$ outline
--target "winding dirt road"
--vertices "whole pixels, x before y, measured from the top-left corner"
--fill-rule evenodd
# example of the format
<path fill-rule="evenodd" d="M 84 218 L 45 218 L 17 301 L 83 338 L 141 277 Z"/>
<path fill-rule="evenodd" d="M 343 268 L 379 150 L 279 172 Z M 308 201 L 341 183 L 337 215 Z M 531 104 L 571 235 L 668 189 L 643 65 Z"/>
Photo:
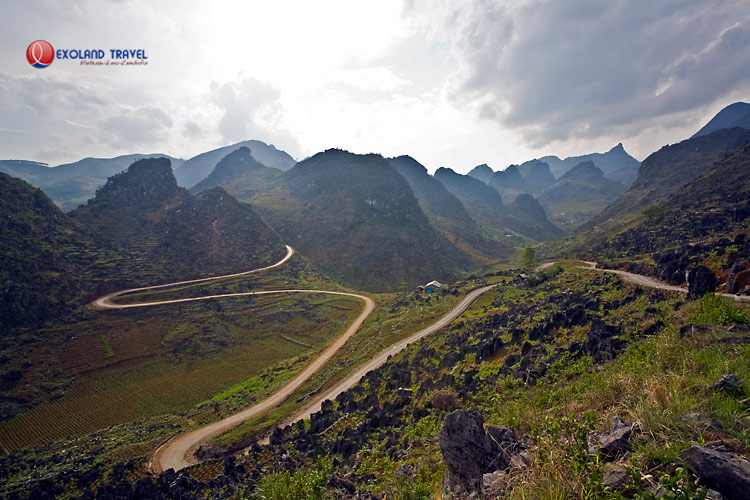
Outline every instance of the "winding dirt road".
<path fill-rule="evenodd" d="M 112 299 L 126 294 L 182 285 L 199 283 L 237 277 L 268 270 L 281 266 L 293 256 L 294 249 L 287 245 L 287 253 L 283 259 L 273 265 L 245 272 L 124 290 L 105 295 L 94 301 L 94 307 L 109 309 L 122 309 L 154 306 L 222 298 L 289 293 L 314 293 L 346 296 L 356 298 L 364 302 L 363 310 L 349 328 L 332 343 L 296 377 L 263 400 L 229 417 L 170 439 L 156 450 L 150 464 L 150 469 L 157 474 L 170 468 L 179 470 L 196 463 L 194 454 L 200 444 L 233 428 L 248 419 L 262 414 L 282 403 L 316 372 L 331 359 L 334 355 L 361 326 L 364 321 L 375 308 L 374 300 L 361 294 L 321 290 L 300 289 L 274 290 L 212 295 L 190 298 L 127 304 L 113 304 Z M 384 364 L 390 356 L 402 350 L 409 344 L 442 328 L 459 316 L 483 293 L 496 285 L 490 285 L 472 291 L 448 313 L 436 322 L 384 350 L 326 392 L 315 398 L 289 419 L 295 421 L 319 410 L 323 400 L 331 399 L 355 385 L 367 372 Z"/>
<path fill-rule="evenodd" d="M 369 371 L 376 369 L 385 363 L 389 357 L 399 352 L 412 343 L 441 329 L 446 326 L 465 312 L 478 297 L 497 285 L 489 285 L 474 290 L 467 294 L 451 311 L 434 323 L 423 329 L 383 350 L 327 391 L 317 396 L 284 421 L 281 426 L 303 419 L 309 418 L 311 414 L 320 411 L 322 403 L 326 400 L 333 400 L 340 394 L 355 386 Z M 268 444 L 269 435 L 261 440 L 259 444 Z"/>
<path fill-rule="evenodd" d="M 320 293 L 353 297 L 363 300 L 365 305 L 361 313 L 348 329 L 331 344 L 296 377 L 263 400 L 229 417 L 173 438 L 156 450 L 151 463 L 152 472 L 158 473 L 170 468 L 177 470 L 195 464 L 194 453 L 200 444 L 233 428 L 250 418 L 262 414 L 279 405 L 284 401 L 328 361 L 360 327 L 369 314 L 373 311 L 375 304 L 373 300 L 362 295 L 340 292 L 313 290 L 281 290 L 273 291 L 248 293 L 243 295 L 282 293 Z M 233 294 L 229 296 L 238 296 Z"/>
<path fill-rule="evenodd" d="M 287 254 L 282 260 L 270 266 L 241 273 L 125 290 L 106 295 L 93 302 L 96 307 L 120 309 L 162 305 L 193 301 L 234 297 L 288 293 L 315 293 L 348 296 L 362 300 L 364 304 L 363 310 L 349 328 L 331 344 L 296 377 L 260 402 L 224 419 L 172 438 L 156 450 L 151 462 L 151 470 L 156 473 L 169 469 L 179 470 L 196 463 L 194 453 L 200 444 L 233 428 L 248 419 L 262 414 L 281 404 L 328 361 L 360 327 L 375 307 L 374 301 L 363 295 L 343 292 L 299 289 L 262 291 L 214 295 L 191 298 L 129 304 L 113 304 L 111 300 L 124 294 L 195 283 L 231 278 L 268 270 L 282 265 L 294 255 L 294 249 L 287 245 Z M 449 312 L 436 322 L 383 350 L 326 391 L 315 397 L 284 421 L 288 423 L 303 419 L 320 410 L 323 401 L 332 400 L 358 383 L 365 374 L 383 365 L 389 357 L 401 351 L 410 344 L 443 328 L 461 315 L 481 295 L 497 285 L 487 285 L 471 291 Z M 637 284 L 658 289 L 686 293 L 687 289 L 666 284 L 645 276 L 620 270 L 596 269 L 594 262 L 584 262 L 585 266 L 598 271 L 617 274 Z M 750 300 L 750 297 L 721 294 L 735 299 Z M 539 265 L 538 270 L 551 267 L 555 262 Z M 268 443 L 268 436 L 260 442 Z"/>
<path fill-rule="evenodd" d="M 619 275 L 636 284 L 644 286 L 658 289 L 683 293 L 687 293 L 688 289 L 686 288 L 667 284 L 650 277 L 620 270 L 604 269 L 597 269 L 595 262 L 584 262 L 588 267 L 597 271 L 606 272 Z M 718 295 L 733 299 L 746 301 L 750 300 L 750 296 L 745 296 L 726 293 L 718 293 Z"/>
<path fill-rule="evenodd" d="M 120 309 L 153 306 L 160 305 L 225 297 L 248 295 L 248 293 L 216 295 L 193 298 L 129 304 L 112 304 L 111 300 L 121 295 L 187 284 L 194 284 L 243 276 L 268 270 L 281 266 L 291 258 L 294 254 L 294 250 L 291 246 L 286 245 L 287 253 L 281 260 L 274 264 L 265 267 L 239 273 L 170 283 L 130 289 L 114 292 L 101 297 L 94 301 L 93 305 L 100 308 Z"/>

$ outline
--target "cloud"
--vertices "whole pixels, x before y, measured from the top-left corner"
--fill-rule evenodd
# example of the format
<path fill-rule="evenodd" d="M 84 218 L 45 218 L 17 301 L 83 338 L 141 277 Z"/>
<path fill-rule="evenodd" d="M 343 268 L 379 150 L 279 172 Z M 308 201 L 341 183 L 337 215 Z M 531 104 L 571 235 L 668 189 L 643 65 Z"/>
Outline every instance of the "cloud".
<path fill-rule="evenodd" d="M 750 91 L 750 17 L 741 2 L 620 0 L 601 2 L 586 0 L 530 0 L 513 3 L 489 0 L 476 0 L 458 5 L 448 1 L 412 0 L 405 5 L 404 15 L 418 23 L 427 38 L 446 44 L 458 61 L 458 67 L 447 83 L 447 94 L 455 104 L 473 109 L 477 116 L 494 121 L 517 132 L 528 146 L 538 148 L 556 141 L 634 134 L 652 120 L 710 105 L 742 90 Z"/>
<path fill-rule="evenodd" d="M 135 150 L 143 146 L 149 146 L 163 143 L 166 139 L 168 130 L 173 126 L 172 120 L 166 112 L 156 106 L 148 105 L 136 108 L 125 108 L 118 114 L 104 120 L 101 124 L 100 140 L 110 145 L 121 148 L 131 148 Z"/>
<path fill-rule="evenodd" d="M 222 84 L 212 81 L 209 87 L 211 91 L 210 99 L 218 107 L 222 114 L 216 125 L 217 132 L 228 142 L 237 142 L 249 139 L 256 139 L 271 143 L 275 143 L 292 154 L 297 154 L 299 150 L 299 145 L 290 132 L 286 128 L 284 122 L 284 110 L 281 103 L 281 94 L 279 90 L 271 85 L 253 78 L 247 78 L 237 82 L 227 82 Z"/>

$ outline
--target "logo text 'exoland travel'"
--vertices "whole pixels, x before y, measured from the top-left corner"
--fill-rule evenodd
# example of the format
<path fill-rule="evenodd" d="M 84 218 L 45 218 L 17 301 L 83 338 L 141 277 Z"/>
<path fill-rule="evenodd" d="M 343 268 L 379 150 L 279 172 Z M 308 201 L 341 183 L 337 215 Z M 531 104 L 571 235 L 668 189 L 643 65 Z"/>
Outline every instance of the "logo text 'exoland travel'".
<path fill-rule="evenodd" d="M 55 50 L 49 42 L 42 40 L 36 40 L 29 45 L 26 52 L 28 62 L 35 68 L 45 68 L 51 64 L 54 59 L 65 61 L 76 61 L 81 65 L 92 66 L 125 66 L 148 65 L 148 58 L 144 49 L 59 49 Z"/>

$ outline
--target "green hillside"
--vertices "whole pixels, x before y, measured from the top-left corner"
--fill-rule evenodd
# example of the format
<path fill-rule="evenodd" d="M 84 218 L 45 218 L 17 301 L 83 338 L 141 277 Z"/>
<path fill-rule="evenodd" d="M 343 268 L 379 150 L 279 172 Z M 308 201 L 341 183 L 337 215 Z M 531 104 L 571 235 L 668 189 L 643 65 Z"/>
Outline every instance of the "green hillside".
<path fill-rule="evenodd" d="M 508 257 L 513 251 L 508 245 L 491 238 L 485 234 L 467 212 L 462 203 L 457 197 L 445 188 L 442 183 L 428 173 L 425 167 L 409 156 L 402 156 L 388 159 L 389 163 L 406 179 L 422 209 L 436 228 L 452 242 L 464 251 L 484 259 L 494 259 Z"/>
<path fill-rule="evenodd" d="M 374 290 L 415 287 L 422 282 L 434 279 L 450 281 L 472 266 L 472 259 L 453 245 L 429 223 L 406 180 L 380 155 L 357 155 L 339 150 L 328 150 L 301 162 L 283 175 L 283 190 L 258 195 L 252 200 L 263 216 L 285 241 L 330 273 L 356 288 Z"/>
<path fill-rule="evenodd" d="M 127 171 L 110 178 L 89 203 L 70 214 L 72 218 L 84 226 L 100 243 L 120 248 L 135 256 L 143 270 L 139 275 L 149 283 L 188 279 L 237 272 L 273 263 L 285 255 L 284 247 L 275 233 L 269 229 L 248 204 L 239 202 L 220 188 L 206 190 L 195 196 L 177 185 L 168 159 L 143 159 L 132 164 Z"/>
<path fill-rule="evenodd" d="M 594 165 L 590 160 L 580 164 L 563 175 L 558 181 L 547 187 L 538 195 L 538 200 L 550 214 L 550 219 L 561 227 L 568 229 L 573 229 L 597 215 L 625 191 L 625 186 L 606 178 L 601 170 Z"/>
<path fill-rule="evenodd" d="M 638 176 L 628 190 L 624 193 L 589 224 L 584 227 L 588 229 L 612 219 L 618 220 L 639 212 L 651 205 L 661 203 L 702 174 L 707 172 L 714 164 L 730 155 L 750 139 L 750 130 L 735 128 L 713 132 L 708 135 L 691 138 L 676 144 L 665 146 L 644 160 L 638 172 Z"/>
<path fill-rule="evenodd" d="M 0 173 L 0 229 L 0 329 L 4 337 L 17 326 L 36 326 L 51 320 L 58 320 L 77 306 L 93 298 L 105 275 L 117 276 L 128 259 L 128 255 L 97 243 L 85 230 L 83 226 L 65 214 L 40 190 L 19 179 Z M 3 342 L 11 342 L 9 338 L 3 338 Z"/>

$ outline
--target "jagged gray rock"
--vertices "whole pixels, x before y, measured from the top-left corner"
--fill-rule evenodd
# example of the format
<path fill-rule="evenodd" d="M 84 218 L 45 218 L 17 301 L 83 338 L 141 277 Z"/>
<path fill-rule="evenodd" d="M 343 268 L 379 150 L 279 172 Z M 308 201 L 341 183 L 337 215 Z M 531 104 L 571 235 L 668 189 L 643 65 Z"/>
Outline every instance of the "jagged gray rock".
<path fill-rule="evenodd" d="M 723 447 L 716 449 L 696 445 L 683 452 L 683 457 L 689 466 L 694 469 L 701 481 L 708 486 L 720 492 L 730 500 L 750 500 L 750 461 L 735 454 Z"/>
<path fill-rule="evenodd" d="M 732 393 L 735 392 L 741 391 L 744 382 L 742 378 L 735 374 L 729 374 L 725 375 L 711 387 L 714 390 L 718 390 Z"/>
<path fill-rule="evenodd" d="M 606 458 L 612 459 L 621 454 L 631 450 L 630 438 L 631 438 L 634 428 L 633 424 L 629 424 L 619 416 L 613 416 L 610 434 L 603 436 L 599 439 L 600 446 L 598 452 Z"/>
<path fill-rule="evenodd" d="M 481 413 L 476 410 L 457 410 L 445 417 L 444 424 L 439 436 L 439 444 L 446 467 L 444 488 L 456 493 L 470 493 L 482 491 L 483 474 L 509 468 L 512 453 L 517 452 L 518 444 L 514 431 L 506 427 L 497 428 L 489 427 L 485 433 L 484 419 Z"/>
<path fill-rule="evenodd" d="M 616 489 L 620 488 L 628 483 L 629 479 L 627 473 L 626 467 L 617 467 L 610 470 L 605 473 L 602 479 L 602 485 Z"/>
<path fill-rule="evenodd" d="M 689 271 L 688 278 L 688 298 L 693 299 L 697 299 L 706 293 L 714 292 L 717 284 L 717 279 L 714 273 L 708 268 L 706 266 L 700 265 Z"/>

